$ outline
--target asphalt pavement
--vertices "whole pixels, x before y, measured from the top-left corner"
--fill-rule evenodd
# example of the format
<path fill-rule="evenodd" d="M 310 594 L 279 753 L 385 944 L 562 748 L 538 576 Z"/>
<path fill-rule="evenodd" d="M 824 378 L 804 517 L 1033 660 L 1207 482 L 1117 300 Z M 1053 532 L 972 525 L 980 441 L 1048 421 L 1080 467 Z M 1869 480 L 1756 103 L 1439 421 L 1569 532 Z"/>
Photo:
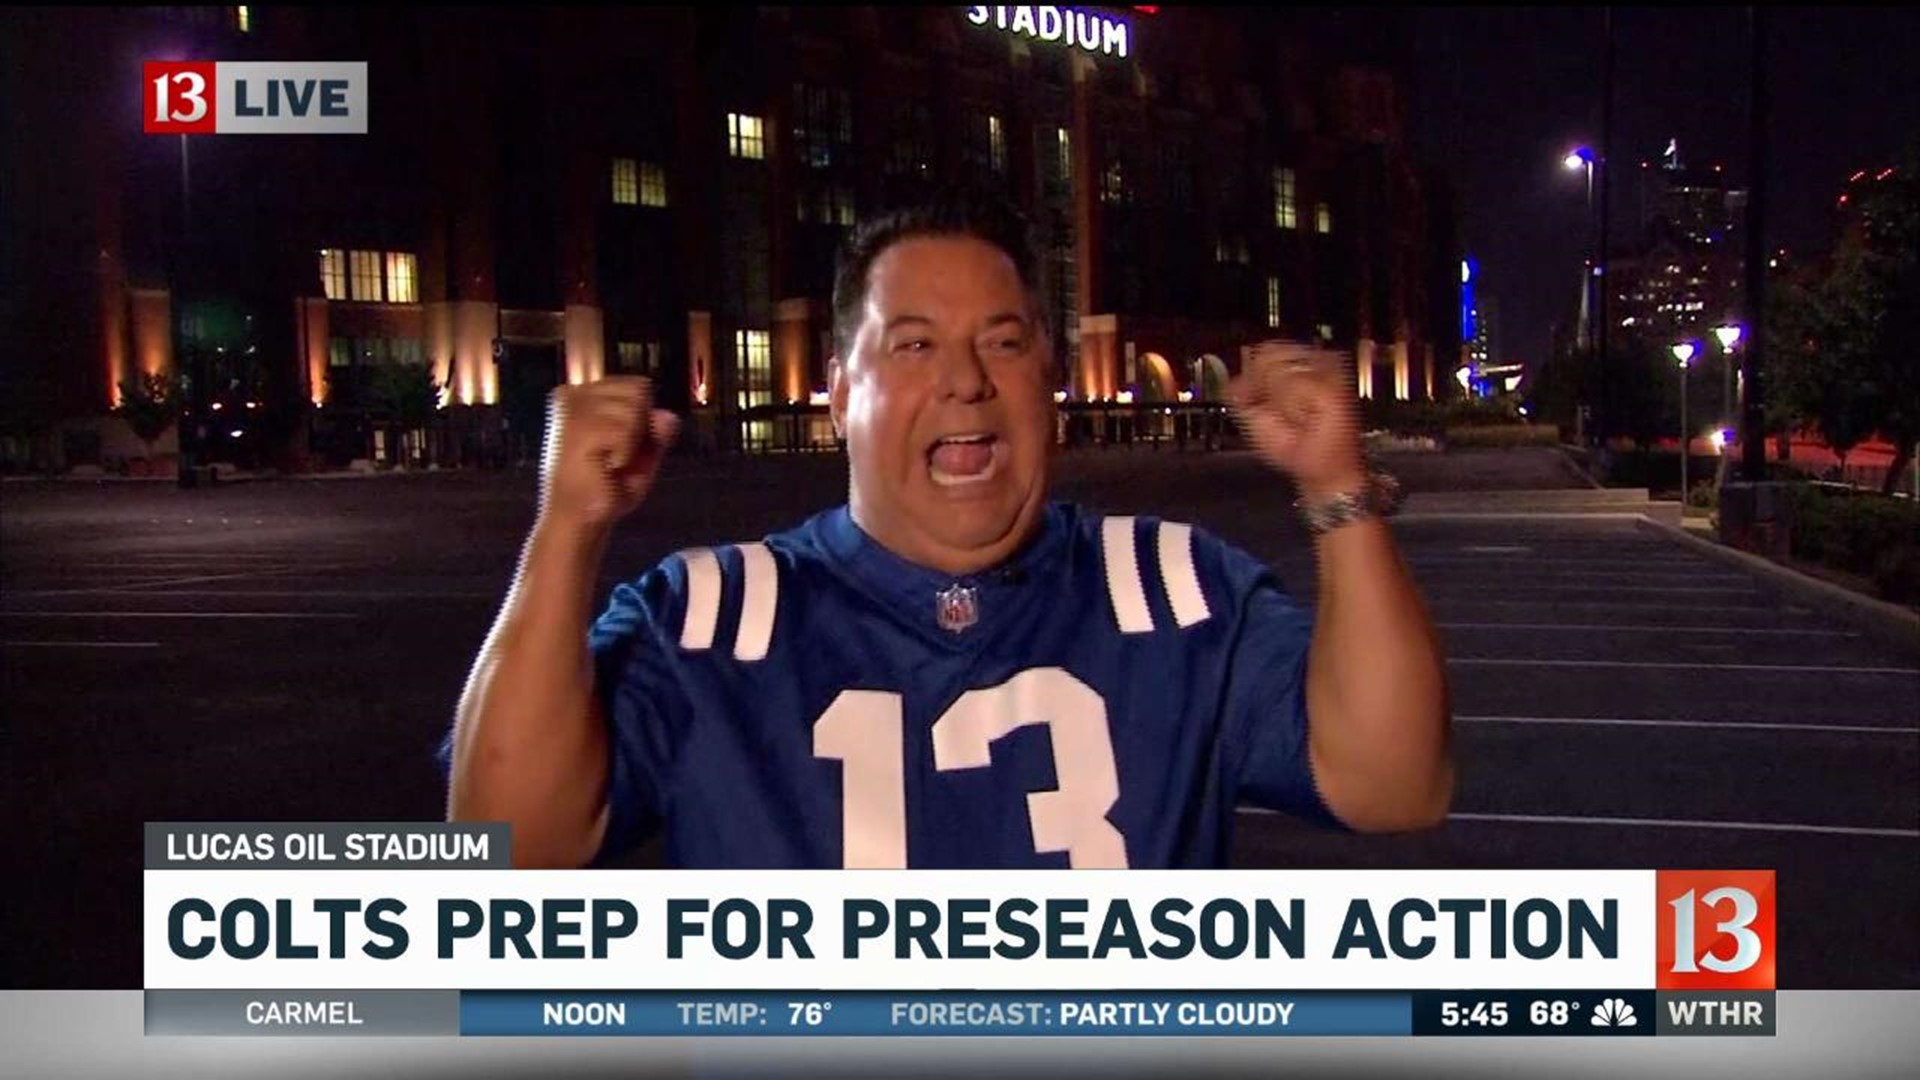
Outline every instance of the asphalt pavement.
<path fill-rule="evenodd" d="M 159 483 L 8 483 L 0 486 L 0 700 L 5 700 L 4 786 L 14 813 L 2 844 L 12 886 L 4 909 L 7 986 L 123 988 L 140 984 L 140 823 L 150 820 L 369 820 L 437 818 L 443 797 L 430 757 L 506 584 L 533 507 L 529 472 L 264 482 L 185 491 Z M 1790 988 L 1920 988 L 1920 665 L 1767 591 L 1758 580 L 1617 517 L 1411 515 L 1395 527 L 1447 643 L 1461 778 L 1452 820 L 1433 832 L 1393 837 L 1327 834 L 1272 814 L 1242 814 L 1236 864 L 1286 867 L 1777 868 L 1781 985 Z M 1312 553 L 1288 506 L 1291 492 L 1244 454 L 1079 452 L 1062 460 L 1059 493 L 1108 511 L 1151 512 L 1203 525 L 1271 561 L 1294 591 L 1312 594 Z M 604 575 L 610 585 L 682 546 L 757 538 L 839 498 L 845 479 L 839 458 L 679 460 L 616 539 Z M 1407 456 L 1393 462 L 1413 491 L 1571 489 L 1581 484 L 1554 451 Z"/>

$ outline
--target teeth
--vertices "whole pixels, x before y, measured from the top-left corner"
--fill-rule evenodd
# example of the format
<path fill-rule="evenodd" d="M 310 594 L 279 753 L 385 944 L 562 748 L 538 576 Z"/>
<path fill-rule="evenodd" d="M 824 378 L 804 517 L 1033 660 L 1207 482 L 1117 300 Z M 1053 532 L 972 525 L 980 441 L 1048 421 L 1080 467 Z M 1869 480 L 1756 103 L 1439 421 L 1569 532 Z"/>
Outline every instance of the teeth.
<path fill-rule="evenodd" d="M 941 444 L 967 444 L 988 442 L 994 438 L 991 434 L 978 434 L 976 435 L 965 435 L 945 437 L 937 441 Z"/>

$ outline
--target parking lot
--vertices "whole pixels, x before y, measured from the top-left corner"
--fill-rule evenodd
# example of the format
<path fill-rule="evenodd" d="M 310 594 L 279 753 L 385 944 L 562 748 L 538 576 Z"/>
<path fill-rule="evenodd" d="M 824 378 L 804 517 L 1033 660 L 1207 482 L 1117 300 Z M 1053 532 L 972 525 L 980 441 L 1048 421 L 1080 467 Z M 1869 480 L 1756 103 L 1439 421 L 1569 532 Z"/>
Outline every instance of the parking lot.
<path fill-rule="evenodd" d="M 431 755 L 510 574 L 532 510 L 533 476 L 522 472 L 249 483 L 187 492 L 161 483 L 6 483 L 0 494 L 0 694 L 6 702 L 5 787 L 16 810 L 4 843 L 14 885 L 6 911 L 9 985 L 51 987 L 138 986 L 140 823 L 150 820 L 420 819 L 439 815 L 442 795 Z M 1442 830 L 1400 837 L 1335 836 L 1267 814 L 1244 814 L 1235 851 L 1238 865 L 1321 867 L 1770 867 L 1779 869 L 1780 979 L 1786 988 L 1920 987 L 1920 676 L 1915 657 L 1895 655 L 1766 591 L 1758 581 L 1620 517 L 1436 517 L 1414 513 L 1396 526 L 1447 643 L 1461 775 L 1455 814 Z M 1312 557 L 1281 484 L 1245 456 L 1126 452 L 1072 454 L 1062 464 L 1061 493 L 1108 511 L 1151 512 L 1202 524 L 1272 561 L 1293 590 L 1312 595 Z M 605 578 L 626 578 L 681 546 L 758 537 L 838 498 L 844 464 L 818 457 L 775 461 L 679 460 L 614 544 Z M 1552 452 L 1413 457 L 1396 463 L 1414 491 L 1577 487 Z"/>

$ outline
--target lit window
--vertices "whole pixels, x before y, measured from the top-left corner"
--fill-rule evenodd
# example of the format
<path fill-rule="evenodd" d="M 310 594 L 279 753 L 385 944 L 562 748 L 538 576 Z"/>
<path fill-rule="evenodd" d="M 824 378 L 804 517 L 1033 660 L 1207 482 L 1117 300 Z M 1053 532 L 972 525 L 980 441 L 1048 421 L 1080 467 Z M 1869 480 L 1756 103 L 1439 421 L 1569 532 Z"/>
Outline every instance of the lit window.
<path fill-rule="evenodd" d="M 1071 188 L 1072 178 L 1071 143 L 1069 129 L 1064 128 L 1055 128 L 1056 140 L 1056 160 L 1058 175 L 1063 186 Z"/>
<path fill-rule="evenodd" d="M 1317 203 L 1315 210 L 1315 229 L 1318 234 L 1329 234 L 1332 230 L 1332 219 L 1330 207 L 1327 203 Z"/>
<path fill-rule="evenodd" d="M 1266 283 L 1267 323 L 1269 328 L 1278 328 L 1281 324 L 1280 299 L 1280 278 L 1269 276 Z"/>
<path fill-rule="evenodd" d="M 639 200 L 641 205 L 652 207 L 666 207 L 668 203 L 664 166 L 646 161 L 639 166 Z"/>
<path fill-rule="evenodd" d="M 772 403 L 770 351 L 770 334 L 765 330 L 737 330 L 735 336 L 735 351 L 738 379 L 737 403 L 741 409 Z"/>
<path fill-rule="evenodd" d="M 320 253 L 320 271 L 324 297 L 330 300 L 344 300 L 348 297 L 347 274 L 347 253 L 341 249 L 323 249 Z"/>
<path fill-rule="evenodd" d="M 411 303 L 417 301 L 417 263 L 414 253 L 389 252 L 385 254 L 386 270 L 386 300 L 396 303 Z"/>
<path fill-rule="evenodd" d="M 1294 169 L 1281 167 L 1274 170 L 1273 177 L 1275 225 L 1284 229 L 1293 229 L 1297 227 L 1297 207 Z"/>
<path fill-rule="evenodd" d="M 236 6 L 233 10 L 233 17 L 235 29 L 242 34 L 250 33 L 251 27 L 250 8 L 246 6 Z"/>
<path fill-rule="evenodd" d="M 855 220 L 852 191 L 845 188 L 838 188 L 833 193 L 835 218 L 834 223 L 843 226 L 852 226 Z"/>
<path fill-rule="evenodd" d="M 1002 119 L 996 115 L 990 115 L 987 119 L 988 127 L 989 165 L 995 173 L 1004 173 L 1006 169 L 1006 141 Z"/>
<path fill-rule="evenodd" d="M 381 253 L 376 251 L 355 251 L 350 252 L 350 271 L 351 299 L 358 301 L 378 301 L 382 299 L 381 286 Z"/>
<path fill-rule="evenodd" d="M 1322 323 L 1317 326 L 1318 335 L 1323 342 L 1332 342 L 1334 335 L 1334 329 L 1331 323 Z"/>
<path fill-rule="evenodd" d="M 758 160 L 765 157 L 763 118 L 754 115 L 735 113 L 729 113 L 727 117 L 729 154 L 734 157 Z"/>
<path fill-rule="evenodd" d="M 636 161 L 629 158 L 615 158 L 612 163 L 612 199 L 615 204 L 624 205 L 635 205 L 638 201 L 638 170 Z"/>

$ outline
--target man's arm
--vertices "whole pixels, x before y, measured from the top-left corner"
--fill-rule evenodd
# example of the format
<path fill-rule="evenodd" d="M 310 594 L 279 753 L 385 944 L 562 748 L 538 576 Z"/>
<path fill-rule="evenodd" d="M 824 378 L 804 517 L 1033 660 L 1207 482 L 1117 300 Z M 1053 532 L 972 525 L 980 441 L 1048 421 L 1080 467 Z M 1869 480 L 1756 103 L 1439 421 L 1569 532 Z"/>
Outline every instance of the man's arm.
<path fill-rule="evenodd" d="M 1317 539 L 1319 589 L 1306 681 L 1309 762 L 1321 796 L 1335 815 L 1354 829 L 1388 831 L 1430 827 L 1444 821 L 1452 791 L 1444 665 L 1430 620 L 1386 525 L 1377 519 L 1332 528 Z"/>
<path fill-rule="evenodd" d="M 651 408 L 650 386 L 643 378 L 615 378 L 554 391 L 543 458 L 540 511 L 506 600 L 471 672 L 456 714 L 447 815 L 450 821 L 503 820 L 513 825 L 513 863 L 525 867 L 582 866 L 596 854 L 608 824 L 609 742 L 587 638 L 595 579 L 612 525 L 645 498 L 676 428 L 674 416 Z"/>
<path fill-rule="evenodd" d="M 524 548 L 514 584 L 472 670 L 456 715 L 447 818 L 454 821 L 507 821 L 513 824 L 513 857 L 517 867 L 570 867 L 585 864 L 598 848 L 605 826 L 608 739 L 598 700 L 585 628 L 590 620 L 593 587 L 605 539 L 566 530 L 536 527 Z"/>
<path fill-rule="evenodd" d="M 1387 831 L 1428 827 L 1444 820 L 1452 790 L 1444 664 L 1433 628 L 1384 522 L 1365 520 L 1333 527 L 1315 540 L 1320 589 L 1305 678 L 1308 763 L 1322 800 L 1337 817 L 1356 830 Z M 1367 481 L 1351 378 L 1343 357 L 1328 352 L 1277 342 L 1257 347 L 1229 391 L 1241 422 L 1262 459 L 1292 477 L 1304 498 L 1312 503 L 1364 488 Z"/>

